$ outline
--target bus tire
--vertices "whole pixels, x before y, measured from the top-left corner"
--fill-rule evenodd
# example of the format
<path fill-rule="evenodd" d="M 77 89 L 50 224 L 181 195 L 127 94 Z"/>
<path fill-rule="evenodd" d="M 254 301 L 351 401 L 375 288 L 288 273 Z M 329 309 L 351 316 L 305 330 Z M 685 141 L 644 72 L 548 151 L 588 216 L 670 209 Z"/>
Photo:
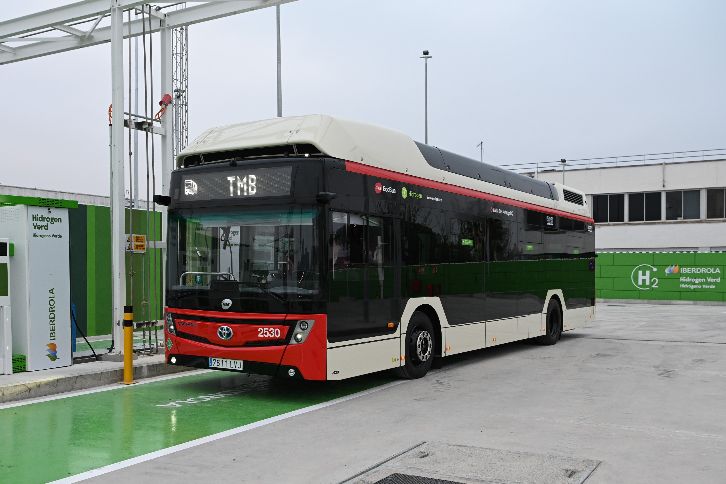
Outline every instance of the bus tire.
<path fill-rule="evenodd" d="M 405 356 L 404 365 L 397 369 L 397 373 L 400 377 L 408 379 L 416 379 L 425 376 L 432 366 L 435 355 L 436 341 L 437 336 L 434 332 L 433 325 L 429 319 L 424 313 L 417 311 L 411 317 L 405 337 Z"/>
<path fill-rule="evenodd" d="M 548 305 L 546 316 L 546 334 L 538 338 L 537 342 L 542 345 L 555 345 L 560 338 L 562 333 L 562 323 L 563 319 L 561 306 L 557 300 L 553 298 L 551 298 Z"/>

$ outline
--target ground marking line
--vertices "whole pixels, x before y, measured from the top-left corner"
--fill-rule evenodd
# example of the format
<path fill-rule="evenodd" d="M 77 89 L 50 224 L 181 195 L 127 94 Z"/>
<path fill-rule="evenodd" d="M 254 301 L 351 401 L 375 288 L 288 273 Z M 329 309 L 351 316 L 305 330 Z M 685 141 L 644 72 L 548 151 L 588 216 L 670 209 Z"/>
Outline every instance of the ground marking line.
<path fill-rule="evenodd" d="M 409 380 L 392 381 L 383 385 L 325 402 L 306 407 L 225 431 L 196 439 L 187 442 L 108 465 L 54 481 L 50 484 L 59 484 L 74 483 L 100 476 L 158 458 L 205 444 L 294 417 L 378 392 L 408 382 Z"/>
<path fill-rule="evenodd" d="M 596 465 L 591 470 L 580 482 L 579 484 L 584 484 L 593 474 L 599 467 L 602 462 L 603 461 L 597 461 Z"/>
<path fill-rule="evenodd" d="M 163 381 L 182 377 L 202 374 L 212 372 L 212 370 L 201 369 L 201 370 L 184 371 L 173 374 L 141 379 L 132 385 L 124 385 L 120 383 L 106 385 L 98 387 L 83 390 L 79 390 L 41 397 L 0 404 L 0 411 L 6 409 L 28 405 L 78 396 L 134 387 L 141 385 Z"/>

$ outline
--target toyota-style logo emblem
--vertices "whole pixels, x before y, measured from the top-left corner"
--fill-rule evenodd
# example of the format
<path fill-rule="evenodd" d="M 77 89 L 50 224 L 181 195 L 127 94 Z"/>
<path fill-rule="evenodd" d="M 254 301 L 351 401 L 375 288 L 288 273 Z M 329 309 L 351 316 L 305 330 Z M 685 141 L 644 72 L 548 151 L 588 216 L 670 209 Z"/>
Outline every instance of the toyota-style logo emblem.
<path fill-rule="evenodd" d="M 232 306 L 232 302 L 231 299 L 227 299 L 229 298 L 222 300 L 221 305 L 221 306 L 223 310 L 227 310 Z"/>
<path fill-rule="evenodd" d="M 232 338 L 233 334 L 233 330 L 228 326 L 222 326 L 218 328 L 217 333 L 218 337 L 223 340 L 228 340 Z"/>

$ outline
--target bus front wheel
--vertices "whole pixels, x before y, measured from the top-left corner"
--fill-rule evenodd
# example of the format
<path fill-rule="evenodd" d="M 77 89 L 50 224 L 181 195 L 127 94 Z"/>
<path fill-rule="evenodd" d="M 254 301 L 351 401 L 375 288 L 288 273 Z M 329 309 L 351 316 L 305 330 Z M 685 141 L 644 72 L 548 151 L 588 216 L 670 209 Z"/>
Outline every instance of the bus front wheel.
<path fill-rule="evenodd" d="M 421 378 L 431 369 L 434 358 L 436 336 L 434 333 L 433 325 L 428 317 L 421 312 L 415 312 L 412 316 L 410 320 L 405 338 L 405 356 L 404 365 L 397 369 L 398 375 L 404 378 L 411 379 Z"/>
<path fill-rule="evenodd" d="M 555 345 L 560 338 L 562 333 L 562 309 L 557 299 L 551 298 L 548 305 L 546 316 L 546 334 L 538 338 L 536 341 L 543 345 Z"/>

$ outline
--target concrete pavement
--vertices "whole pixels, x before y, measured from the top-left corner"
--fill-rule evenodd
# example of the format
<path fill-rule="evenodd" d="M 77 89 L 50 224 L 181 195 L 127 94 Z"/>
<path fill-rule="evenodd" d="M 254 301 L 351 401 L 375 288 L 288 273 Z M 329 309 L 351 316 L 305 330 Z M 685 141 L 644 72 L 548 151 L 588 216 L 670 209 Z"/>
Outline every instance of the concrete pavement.
<path fill-rule="evenodd" d="M 422 442 L 474 447 L 509 453 L 600 463 L 587 479 L 588 483 L 633 482 L 725 482 L 726 460 L 726 308 L 717 306 L 599 305 L 596 319 L 589 327 L 564 336 L 556 346 L 546 347 L 518 343 L 456 357 L 423 379 L 407 382 L 334 405 L 126 468 L 97 478 L 97 482 L 198 482 L 342 482 Z M 461 471 L 472 463 L 453 456 L 436 478 L 465 482 Z M 482 482 L 508 482 L 491 467 L 478 475 Z M 521 482 L 544 482 L 534 466 Z"/>

